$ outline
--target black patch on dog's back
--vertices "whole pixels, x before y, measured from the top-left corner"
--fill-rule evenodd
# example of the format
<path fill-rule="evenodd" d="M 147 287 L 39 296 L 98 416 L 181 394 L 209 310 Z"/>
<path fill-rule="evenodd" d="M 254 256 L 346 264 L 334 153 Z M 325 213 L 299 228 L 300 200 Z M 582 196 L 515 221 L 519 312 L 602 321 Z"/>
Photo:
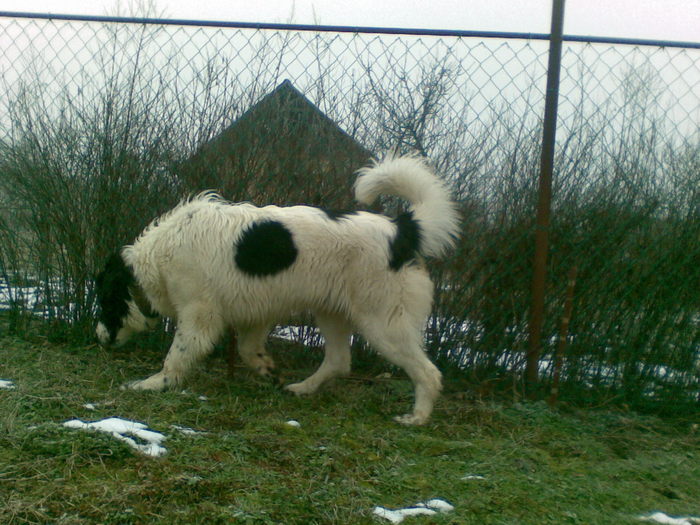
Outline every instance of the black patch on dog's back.
<path fill-rule="evenodd" d="M 239 269 L 246 274 L 258 277 L 274 275 L 290 267 L 295 261 L 298 253 L 290 231 L 282 223 L 275 221 L 266 221 L 253 224 L 245 230 L 236 247 L 235 261 Z"/>
<path fill-rule="evenodd" d="M 403 265 L 415 259 L 416 255 L 420 252 L 421 236 L 421 231 L 420 226 L 414 218 L 412 212 L 406 212 L 401 214 L 393 220 L 397 227 L 397 231 L 396 235 L 390 242 L 390 254 L 391 258 L 389 264 L 390 268 L 395 271 L 399 270 Z"/>
<path fill-rule="evenodd" d="M 338 221 L 344 219 L 350 218 L 350 216 L 357 215 L 357 212 L 355 211 L 336 210 L 323 208 L 318 208 L 323 211 L 328 218 L 334 221 Z"/>
<path fill-rule="evenodd" d="M 103 270 L 95 277 L 97 301 L 100 308 L 99 319 L 106 327 L 113 341 L 123 324 L 123 319 L 127 316 L 129 309 L 128 302 L 131 298 L 128 288 L 135 283 L 135 278 L 131 269 L 127 267 L 123 259 L 119 253 L 115 253 L 108 260 Z"/>

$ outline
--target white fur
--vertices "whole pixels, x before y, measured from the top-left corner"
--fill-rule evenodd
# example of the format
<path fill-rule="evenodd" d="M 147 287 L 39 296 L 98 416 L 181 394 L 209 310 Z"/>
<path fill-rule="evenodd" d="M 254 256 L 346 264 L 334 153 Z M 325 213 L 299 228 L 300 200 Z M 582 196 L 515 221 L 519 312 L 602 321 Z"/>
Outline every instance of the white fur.
<path fill-rule="evenodd" d="M 127 319 L 124 324 L 117 333 L 115 339 L 111 344 L 113 347 L 119 347 L 128 341 L 134 333 L 138 333 L 153 328 L 157 323 L 157 319 L 146 317 L 133 300 L 127 301 L 128 310 Z M 99 342 L 103 345 L 107 345 L 110 341 L 110 335 L 108 330 L 102 322 L 98 322 L 96 330 L 96 334 Z"/>
<path fill-rule="evenodd" d="M 122 256 L 154 310 L 177 321 L 177 331 L 161 372 L 129 386 L 136 389 L 160 389 L 180 383 L 195 362 L 207 354 L 229 326 L 238 330 L 240 356 L 247 364 L 265 375 L 275 366 L 263 346 L 273 324 L 288 317 L 291 312 L 312 311 L 326 342 L 324 361 L 318 370 L 304 381 L 286 387 L 299 395 L 313 393 L 327 380 L 350 372 L 350 334 L 358 330 L 380 354 L 405 370 L 415 384 L 416 398 L 412 413 L 397 419 L 404 424 L 423 424 L 428 418 L 441 388 L 441 374 L 424 353 L 422 332 L 431 308 L 433 287 L 427 272 L 419 260 L 395 270 L 389 269 L 389 244 L 398 230 L 390 218 L 363 211 L 334 221 L 319 209 L 304 206 L 282 207 L 228 203 L 210 192 L 183 203 L 150 225 L 132 245 L 123 248 Z M 458 223 L 455 208 L 442 184 L 418 157 L 391 158 L 361 171 L 356 187 L 357 199 L 367 203 L 381 193 L 398 195 L 407 199 L 421 228 L 424 255 L 439 255 L 455 241 Z M 253 277 L 241 272 L 234 262 L 234 247 L 247 226 L 262 220 L 280 221 L 291 233 L 299 254 L 289 269 L 271 276 Z M 137 331 L 145 327 L 132 308 L 122 330 Z"/>

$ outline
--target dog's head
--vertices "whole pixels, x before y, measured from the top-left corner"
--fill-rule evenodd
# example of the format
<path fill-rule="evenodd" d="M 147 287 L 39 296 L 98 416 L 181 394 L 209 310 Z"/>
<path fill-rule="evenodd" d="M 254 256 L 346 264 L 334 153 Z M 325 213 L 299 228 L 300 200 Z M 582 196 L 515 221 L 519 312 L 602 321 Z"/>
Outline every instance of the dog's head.
<path fill-rule="evenodd" d="M 127 265 L 120 253 L 115 253 L 108 260 L 104 268 L 96 278 L 96 289 L 99 312 L 96 333 L 99 343 L 105 346 L 119 346 L 125 343 L 134 333 L 141 332 L 155 325 L 158 316 L 150 307 L 135 279 L 133 272 Z"/>

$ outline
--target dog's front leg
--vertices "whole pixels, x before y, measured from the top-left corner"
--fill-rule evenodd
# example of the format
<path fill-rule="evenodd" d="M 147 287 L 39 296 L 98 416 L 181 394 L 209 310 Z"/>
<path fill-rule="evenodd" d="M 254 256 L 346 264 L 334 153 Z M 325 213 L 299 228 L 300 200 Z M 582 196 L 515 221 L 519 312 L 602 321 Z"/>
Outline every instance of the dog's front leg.
<path fill-rule="evenodd" d="M 194 316 L 193 318 L 185 317 L 180 322 L 165 360 L 163 369 L 159 372 L 146 379 L 130 383 L 124 386 L 131 389 L 159 391 L 179 386 L 195 364 L 212 351 L 216 341 L 221 334 L 222 327 L 220 323 L 215 323 L 212 316 L 206 316 L 206 323 L 201 322 L 201 316 Z"/>
<path fill-rule="evenodd" d="M 126 385 L 129 389 L 159 391 L 179 386 L 196 362 L 211 351 L 213 347 L 213 342 L 204 340 L 201 336 L 186 333 L 178 327 L 161 371 L 143 380 L 135 381 Z"/>

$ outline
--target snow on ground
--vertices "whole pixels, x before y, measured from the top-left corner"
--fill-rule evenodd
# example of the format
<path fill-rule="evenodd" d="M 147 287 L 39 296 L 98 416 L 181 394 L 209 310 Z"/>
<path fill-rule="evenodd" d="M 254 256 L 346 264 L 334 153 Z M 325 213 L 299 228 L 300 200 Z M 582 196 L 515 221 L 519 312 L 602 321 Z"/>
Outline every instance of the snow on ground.
<path fill-rule="evenodd" d="M 180 426 L 180 425 L 171 424 L 170 427 L 175 430 L 183 434 L 188 435 L 204 435 L 209 433 L 207 432 L 193 429 L 189 427 Z"/>
<path fill-rule="evenodd" d="M 4 280 L 0 278 L 0 309 L 9 309 L 13 301 L 19 301 L 26 305 L 28 308 L 33 309 L 39 304 L 40 298 L 40 289 L 36 286 L 22 287 L 12 286 L 11 289 Z"/>
<path fill-rule="evenodd" d="M 318 342 L 319 345 L 323 343 L 323 337 L 319 330 L 315 326 L 295 325 L 280 325 L 275 327 L 271 333 L 271 336 L 293 342 L 302 341 L 300 340 Z"/>
<path fill-rule="evenodd" d="M 649 515 L 637 517 L 639 519 L 637 520 L 669 525 L 700 525 L 700 517 L 680 517 L 676 518 L 669 516 L 662 512 L 655 512 Z"/>
<path fill-rule="evenodd" d="M 42 289 L 38 286 L 24 286 L 8 285 L 4 279 L 0 279 L 0 310 L 9 310 L 13 305 L 18 306 L 23 311 L 46 318 L 48 312 L 42 302 Z"/>
<path fill-rule="evenodd" d="M 461 480 L 465 481 L 468 480 L 483 480 L 487 479 L 484 476 L 476 474 L 469 474 L 462 477 Z"/>
<path fill-rule="evenodd" d="M 16 388 L 13 382 L 9 380 L 0 380 L 0 389 L 4 389 L 9 390 L 14 389 Z"/>
<path fill-rule="evenodd" d="M 88 423 L 76 419 L 67 421 L 62 424 L 69 428 L 89 430 L 95 430 L 107 433 L 120 440 L 126 443 L 133 448 L 140 452 L 153 457 L 158 457 L 163 455 L 168 451 L 161 444 L 167 437 L 163 434 L 150 430 L 145 424 L 119 418 L 108 418 L 99 421 Z M 146 443 L 138 443 L 135 438 Z"/>
<path fill-rule="evenodd" d="M 406 517 L 420 515 L 433 515 L 439 513 L 451 512 L 455 508 L 443 499 L 432 499 L 423 503 L 418 503 L 410 507 L 393 510 L 378 506 L 374 508 L 373 513 L 377 516 L 386 519 L 394 524 L 401 523 Z"/>

